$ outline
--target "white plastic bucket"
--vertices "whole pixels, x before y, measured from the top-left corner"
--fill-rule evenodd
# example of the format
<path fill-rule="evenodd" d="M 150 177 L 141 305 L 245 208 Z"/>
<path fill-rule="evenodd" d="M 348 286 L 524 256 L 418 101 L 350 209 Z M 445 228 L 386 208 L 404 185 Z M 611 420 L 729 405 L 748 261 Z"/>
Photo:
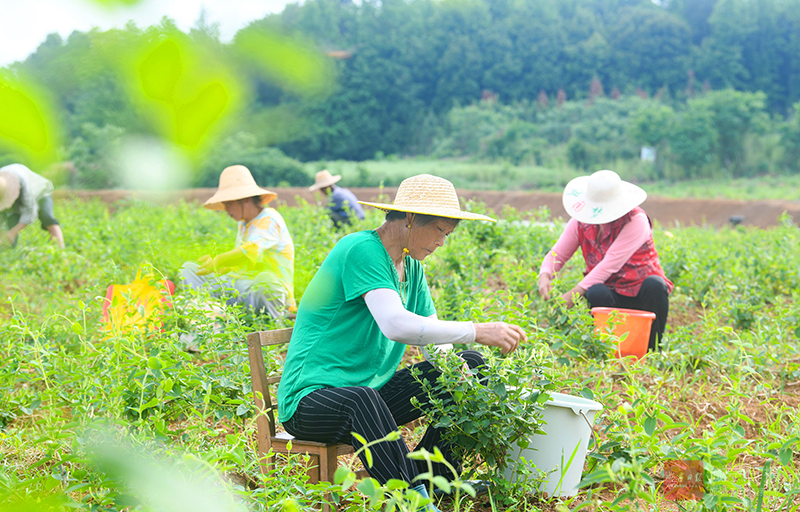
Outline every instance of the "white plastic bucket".
<path fill-rule="evenodd" d="M 531 439 L 528 448 L 521 449 L 515 443 L 509 451 L 509 464 L 504 474 L 509 480 L 516 481 L 519 477 L 518 465 L 523 464 L 521 457 L 525 459 L 526 463 L 547 474 L 547 478 L 538 489 L 552 496 L 574 496 L 578 491 L 578 485 L 581 479 L 591 432 L 591 428 L 596 412 L 602 410 L 603 406 L 595 401 L 566 394 L 550 392 L 551 399 L 546 402 L 542 417 L 546 424 L 541 427 L 546 435 L 534 435 Z"/>

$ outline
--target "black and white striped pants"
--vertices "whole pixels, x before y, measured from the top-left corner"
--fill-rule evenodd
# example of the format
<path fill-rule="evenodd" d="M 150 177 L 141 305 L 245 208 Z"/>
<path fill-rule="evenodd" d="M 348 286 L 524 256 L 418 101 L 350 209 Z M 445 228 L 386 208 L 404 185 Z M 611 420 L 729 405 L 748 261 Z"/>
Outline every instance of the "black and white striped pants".
<path fill-rule="evenodd" d="M 416 397 L 422 405 L 429 401 L 420 383 L 412 375 L 409 367 L 396 372 L 387 384 L 378 390 L 367 387 L 324 388 L 313 392 L 301 399 L 293 416 L 282 424 L 286 431 L 299 439 L 321 442 L 332 442 L 352 444 L 357 450 L 361 445 L 350 433 L 355 431 L 369 442 L 381 439 L 401 426 L 421 417 L 421 411 L 411 404 L 411 398 Z M 385 441 L 370 447 L 373 457 L 373 465 L 370 469 L 362 452 L 360 459 L 371 476 L 384 485 L 389 479 L 398 479 L 411 483 L 417 475 L 427 471 L 427 464 L 423 461 L 414 461 L 407 458 L 409 450 L 403 439 L 393 441 Z M 429 426 L 417 447 L 433 452 L 433 447 L 437 446 L 451 465 L 460 471 L 460 461 L 455 459 L 451 448 L 442 438 L 444 429 Z M 420 372 L 419 378 L 434 382 L 440 374 L 430 362 L 422 362 L 414 365 Z M 466 351 L 458 353 L 472 369 L 484 365 L 483 357 L 477 351 Z M 443 464 L 433 464 L 434 473 L 450 479 L 454 477 Z"/>

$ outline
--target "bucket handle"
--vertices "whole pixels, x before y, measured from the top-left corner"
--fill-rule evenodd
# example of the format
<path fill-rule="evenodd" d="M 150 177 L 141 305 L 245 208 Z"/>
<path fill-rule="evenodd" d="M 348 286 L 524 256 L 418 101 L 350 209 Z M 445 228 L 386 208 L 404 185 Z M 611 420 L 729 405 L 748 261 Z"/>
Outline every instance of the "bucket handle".
<path fill-rule="evenodd" d="M 581 409 L 579 412 L 580 416 L 584 419 L 586 423 L 589 428 L 591 437 L 594 437 L 595 445 L 595 449 L 592 451 L 596 451 L 595 452 L 599 450 L 599 443 L 594 431 L 592 424 L 589 421 L 585 414 Z"/>

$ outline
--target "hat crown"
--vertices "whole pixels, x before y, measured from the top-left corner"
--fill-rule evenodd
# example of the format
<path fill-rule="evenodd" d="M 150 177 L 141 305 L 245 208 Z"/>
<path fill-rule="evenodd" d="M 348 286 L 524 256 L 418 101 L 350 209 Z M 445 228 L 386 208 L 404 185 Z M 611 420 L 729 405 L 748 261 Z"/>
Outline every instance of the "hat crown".
<path fill-rule="evenodd" d="M 643 202 L 647 196 L 646 192 L 636 185 L 622 180 L 616 172 L 608 170 L 600 170 L 589 176 L 583 176 L 575 178 L 568 183 L 562 196 L 562 202 L 568 214 L 574 219 L 587 224 L 602 224 L 614 221 L 632 210 Z"/>
<path fill-rule="evenodd" d="M 403 180 L 398 189 L 393 205 L 405 207 L 432 207 L 459 210 L 460 206 L 456 191 L 452 183 L 445 179 L 427 174 L 423 174 Z"/>
<path fill-rule="evenodd" d="M 332 186 L 336 183 L 341 179 L 341 175 L 332 176 L 328 170 L 322 170 L 317 172 L 315 176 L 315 183 L 309 187 L 309 191 L 313 191 Z"/>
<path fill-rule="evenodd" d="M 0 171 L 0 210 L 4 210 L 12 206 L 20 194 L 20 184 L 18 176 L 12 172 Z"/>
<path fill-rule="evenodd" d="M 608 170 L 602 170 L 594 173 L 589 177 L 586 192 L 586 196 L 588 200 L 596 202 L 604 202 L 622 193 L 622 180 L 616 172 Z"/>
<path fill-rule="evenodd" d="M 224 210 L 224 203 L 230 201 L 235 201 L 252 197 L 260 197 L 262 205 L 274 200 L 277 196 L 274 192 L 260 188 L 256 183 L 248 168 L 242 165 L 233 165 L 224 169 L 220 175 L 219 186 L 215 194 L 204 203 L 204 208 L 215 210 Z"/>
<path fill-rule="evenodd" d="M 457 219 L 495 221 L 490 217 L 485 215 L 461 210 L 459 200 L 455 188 L 452 183 L 445 179 L 428 174 L 421 174 L 403 180 L 398 188 L 395 198 L 392 204 L 366 202 L 359 201 L 360 204 L 371 206 L 387 211 L 395 211 Z"/>
<path fill-rule="evenodd" d="M 227 167 L 223 170 L 220 176 L 219 185 L 220 190 L 243 187 L 252 187 L 257 185 L 253 177 L 248 168 L 242 165 L 235 165 Z"/>
<path fill-rule="evenodd" d="M 329 171 L 325 170 L 320 170 L 322 171 L 317 172 L 315 176 L 315 180 L 316 182 L 327 181 L 333 178 Z"/>

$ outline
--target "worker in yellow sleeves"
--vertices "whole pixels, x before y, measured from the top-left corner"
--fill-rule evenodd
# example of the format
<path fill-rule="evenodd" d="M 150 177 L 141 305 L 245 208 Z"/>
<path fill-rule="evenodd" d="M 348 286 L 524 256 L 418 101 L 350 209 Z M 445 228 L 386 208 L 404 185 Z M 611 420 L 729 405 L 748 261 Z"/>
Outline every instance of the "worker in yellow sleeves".
<path fill-rule="evenodd" d="M 249 170 L 240 164 L 223 169 L 217 192 L 203 204 L 206 209 L 224 211 L 238 223 L 238 231 L 234 249 L 215 255 L 204 255 L 196 262 L 186 262 L 180 270 L 184 283 L 195 288 L 202 286 L 210 286 L 214 296 L 224 296 L 228 304 L 242 304 L 277 318 L 296 310 L 293 288 L 294 260 L 294 245 L 285 221 L 275 209 L 266 205 L 278 196 L 274 192 L 258 187 Z"/>

